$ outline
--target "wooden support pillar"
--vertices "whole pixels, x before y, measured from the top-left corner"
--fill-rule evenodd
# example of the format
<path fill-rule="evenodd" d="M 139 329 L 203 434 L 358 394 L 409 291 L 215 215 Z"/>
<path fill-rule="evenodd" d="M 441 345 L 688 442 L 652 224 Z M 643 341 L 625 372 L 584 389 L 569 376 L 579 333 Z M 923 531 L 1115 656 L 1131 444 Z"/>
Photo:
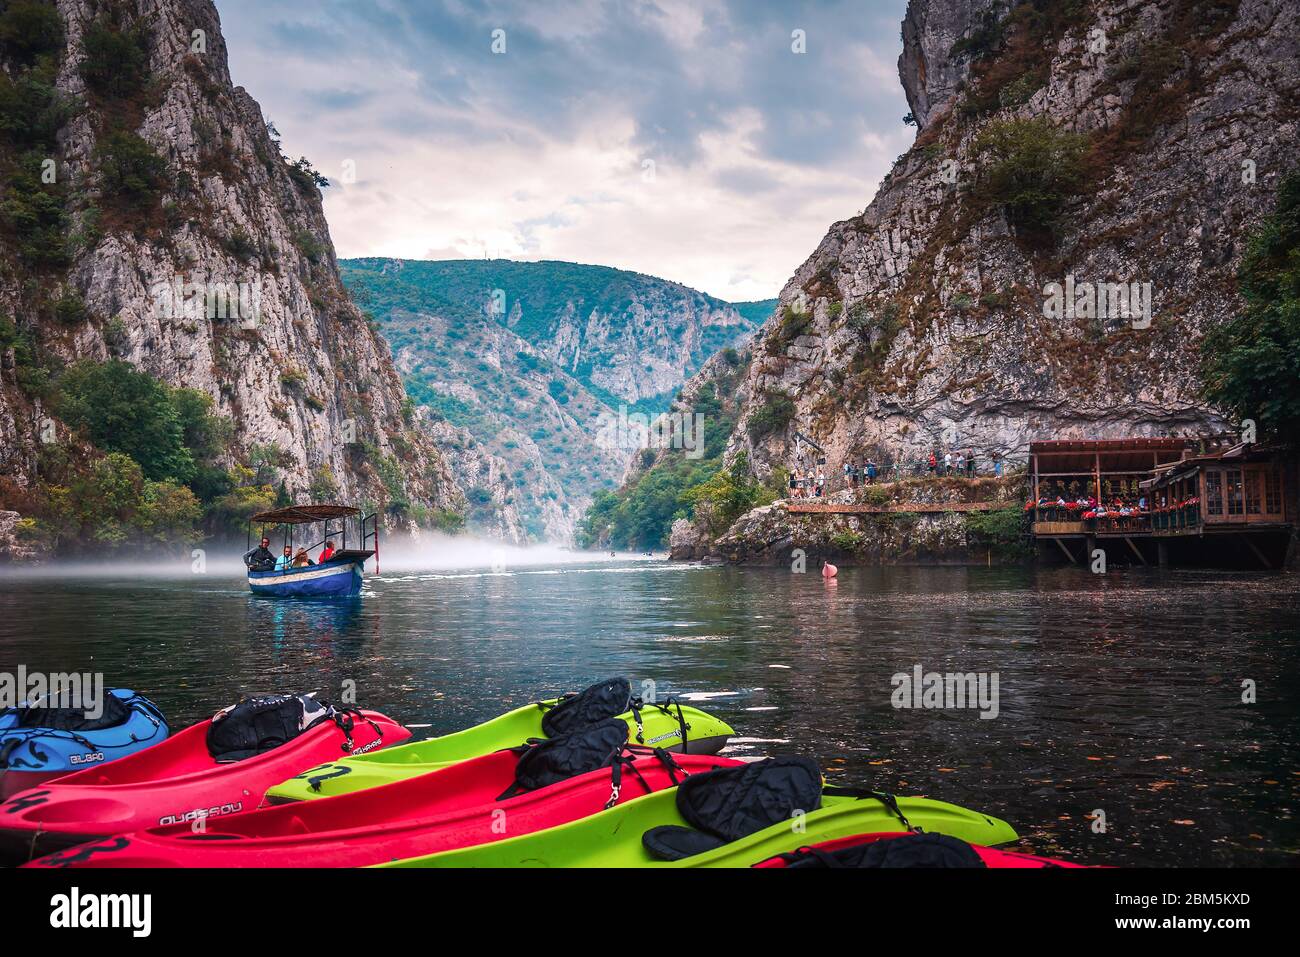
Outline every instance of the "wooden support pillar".
<path fill-rule="evenodd" d="M 1145 566 L 1149 565 L 1142 553 L 1130 537 L 1125 536 L 1124 541 L 1128 544 L 1130 548 L 1138 558 L 1141 563 Z"/>
<path fill-rule="evenodd" d="M 1035 453 L 1032 457 L 1033 477 L 1033 490 L 1034 516 L 1034 520 L 1038 521 L 1038 503 L 1040 499 L 1039 482 L 1039 471 L 1037 455 Z"/>
<path fill-rule="evenodd" d="M 1053 537 L 1053 540 L 1064 553 L 1071 564 L 1077 564 L 1076 560 L 1069 548 L 1064 543 L 1059 537 Z"/>
<path fill-rule="evenodd" d="M 1244 534 L 1240 536 L 1266 569 L 1272 569 L 1272 564 L 1259 548 L 1255 544 L 1249 534 Z"/>
<path fill-rule="evenodd" d="M 1168 542 L 1158 539 L 1156 543 L 1157 549 L 1158 563 L 1159 567 L 1164 568 L 1168 566 Z"/>

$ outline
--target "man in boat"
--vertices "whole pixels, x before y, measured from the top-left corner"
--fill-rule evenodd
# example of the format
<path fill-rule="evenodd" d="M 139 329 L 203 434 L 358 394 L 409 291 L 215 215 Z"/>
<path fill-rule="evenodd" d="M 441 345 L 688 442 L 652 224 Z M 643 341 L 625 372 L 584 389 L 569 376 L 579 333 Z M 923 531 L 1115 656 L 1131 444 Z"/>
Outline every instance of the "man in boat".
<path fill-rule="evenodd" d="M 335 552 L 334 544 L 332 540 L 326 540 L 323 548 L 318 557 L 318 562 L 322 564 L 331 560 Z"/>
<path fill-rule="evenodd" d="M 285 545 L 282 556 L 276 560 L 275 566 L 275 570 L 285 570 L 291 567 L 293 560 L 293 554 L 291 546 Z"/>
<path fill-rule="evenodd" d="M 269 548 L 270 540 L 263 537 L 259 546 L 246 552 L 243 556 L 243 560 L 249 569 L 256 571 L 270 570 L 274 567 L 276 562 L 275 557 Z"/>

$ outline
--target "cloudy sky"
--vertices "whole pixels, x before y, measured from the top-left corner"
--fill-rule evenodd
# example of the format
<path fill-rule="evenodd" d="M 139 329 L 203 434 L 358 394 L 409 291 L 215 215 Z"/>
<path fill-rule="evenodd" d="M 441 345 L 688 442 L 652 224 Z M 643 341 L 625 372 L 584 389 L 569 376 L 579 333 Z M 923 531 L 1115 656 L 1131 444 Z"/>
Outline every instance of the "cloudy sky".
<path fill-rule="evenodd" d="M 336 184 L 325 191 L 327 215 L 340 256 L 553 259 L 605 264 L 673 279 L 728 300 L 773 297 L 833 223 L 863 210 L 893 161 L 913 139 L 896 68 L 903 0 L 344 0 L 218 0 L 233 78 L 259 101 L 293 158 L 305 155 Z M 799 30 L 807 52 L 795 53 Z"/>

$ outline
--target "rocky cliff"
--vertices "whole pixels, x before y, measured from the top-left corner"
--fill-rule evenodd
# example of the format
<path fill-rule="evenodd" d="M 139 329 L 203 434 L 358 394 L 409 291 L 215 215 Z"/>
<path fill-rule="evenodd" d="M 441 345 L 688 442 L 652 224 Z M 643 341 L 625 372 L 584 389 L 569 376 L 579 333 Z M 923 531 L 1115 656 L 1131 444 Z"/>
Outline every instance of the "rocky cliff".
<path fill-rule="evenodd" d="M 760 333 L 741 394 L 743 409 L 728 455 L 744 451 L 760 476 L 793 463 L 793 435 L 799 430 L 826 448 L 831 475 L 848 456 L 914 462 L 935 447 L 973 448 L 984 463 L 995 452 L 1016 460 L 1033 438 L 1204 433 L 1236 428 L 1199 398 L 1199 347 L 1205 329 L 1240 306 L 1233 283 L 1246 232 L 1266 210 L 1280 176 L 1296 163 L 1300 46 L 1295 0 L 1086 0 L 1008 4 L 975 0 L 911 0 L 904 24 L 900 74 L 919 132 L 914 146 L 898 160 L 863 215 L 836 223 L 782 291 L 780 308 Z"/>
<path fill-rule="evenodd" d="M 340 499 L 409 503 L 411 515 L 423 508 L 454 510 L 464 505 L 430 438 L 415 427 L 386 345 L 350 300 L 340 281 L 321 202 L 321 181 L 306 161 L 288 162 L 250 94 L 232 83 L 216 8 L 207 0 L 61 0 L 55 5 L 63 28 L 54 45 L 42 50 L 40 2 L 16 2 L 24 19 L 10 32 L 4 49 L 7 96 L 36 96 L 47 132 L 8 129 L 3 165 L 11 175 L 47 159 L 55 177 L 33 188 L 31 201 L 69 241 L 56 249 L 35 249 L 30 219 L 8 214 L 0 246 L 0 315 L 10 316 L 27 350 L 8 349 L 0 376 L 0 475 L 18 490 L 40 481 L 38 451 L 45 442 L 76 442 L 53 412 L 38 379 L 77 359 L 121 359 L 169 384 L 202 390 L 234 427 L 223 464 L 248 463 L 251 449 L 274 450 L 269 467 L 291 497 L 333 485 Z M 40 375 L 20 373 L 39 354 Z"/>
<path fill-rule="evenodd" d="M 676 283 L 606 267 L 560 262 L 467 261 L 424 262 L 386 259 L 345 260 L 342 275 L 359 302 L 377 318 L 414 402 L 441 424 L 450 444 L 441 446 L 468 501 L 470 530 L 512 529 L 505 537 L 568 542 L 595 492 L 617 486 L 638 450 L 630 430 L 618 427 L 630 413 L 666 410 L 673 395 L 712 353 L 745 342 L 775 302 L 730 305 Z"/>

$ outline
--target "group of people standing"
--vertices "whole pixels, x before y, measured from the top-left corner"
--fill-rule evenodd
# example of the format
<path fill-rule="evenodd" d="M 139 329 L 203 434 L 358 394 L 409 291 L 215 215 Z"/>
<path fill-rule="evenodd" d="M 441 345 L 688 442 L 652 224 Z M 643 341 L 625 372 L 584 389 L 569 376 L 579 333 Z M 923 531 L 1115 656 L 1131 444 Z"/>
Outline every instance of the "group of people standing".
<path fill-rule="evenodd" d="M 977 456 L 974 449 L 963 450 L 931 451 L 926 459 L 913 467 L 919 472 L 927 471 L 932 476 L 963 476 L 971 480 L 978 473 Z M 824 468 L 820 463 L 815 470 L 797 467 L 791 471 L 788 482 L 789 498 L 820 498 L 824 496 L 827 484 Z M 888 481 L 888 466 L 883 470 L 870 456 L 857 461 L 850 459 L 843 464 L 842 470 L 845 486 L 850 489 L 877 484 L 877 480 Z M 1004 468 L 1004 458 L 999 452 L 993 452 L 988 455 L 994 476 L 1002 477 Z M 896 469 L 901 477 L 902 471 L 900 467 Z"/>
<path fill-rule="evenodd" d="M 846 482 L 850 488 L 856 487 L 860 484 L 869 485 L 875 484 L 878 474 L 878 467 L 876 463 L 868 458 L 859 465 L 850 461 L 843 464 L 843 471 Z"/>
<path fill-rule="evenodd" d="M 826 487 L 826 477 L 820 469 L 815 473 L 801 474 L 797 469 L 791 472 L 788 483 L 789 498 L 822 498 Z"/>
<path fill-rule="evenodd" d="M 964 452 L 959 450 L 954 454 L 951 450 L 945 451 L 941 457 L 933 449 L 929 454 L 927 464 L 928 471 L 933 475 L 941 476 L 958 475 L 973 478 L 976 473 L 976 454 L 972 448 Z M 1002 459 L 995 453 L 993 457 L 995 474 L 1001 476 Z"/>

